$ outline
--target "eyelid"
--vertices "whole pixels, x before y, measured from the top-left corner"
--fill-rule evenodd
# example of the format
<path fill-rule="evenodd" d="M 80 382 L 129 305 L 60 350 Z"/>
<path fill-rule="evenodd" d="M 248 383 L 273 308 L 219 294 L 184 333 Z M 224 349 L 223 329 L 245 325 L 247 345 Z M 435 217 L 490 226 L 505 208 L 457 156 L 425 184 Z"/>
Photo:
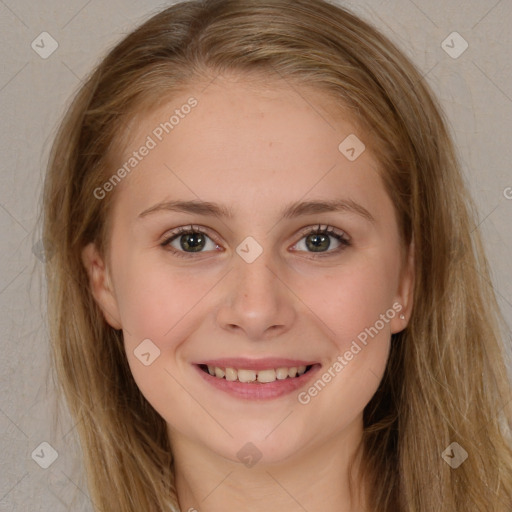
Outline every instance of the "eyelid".
<path fill-rule="evenodd" d="M 180 226 L 176 228 L 172 229 L 168 231 L 162 236 L 163 242 L 164 242 L 184 233 L 193 232 L 205 234 L 209 236 L 214 241 L 217 235 L 213 235 L 213 231 L 206 227 L 200 225 L 194 224 L 187 224 L 189 225 Z"/>
<path fill-rule="evenodd" d="M 311 226 L 311 225 L 301 229 L 298 234 L 302 237 L 311 234 L 313 234 L 318 231 L 321 232 L 325 232 L 331 235 L 337 235 L 349 242 L 351 241 L 351 237 L 343 230 L 339 229 L 327 224 L 318 224 Z"/>

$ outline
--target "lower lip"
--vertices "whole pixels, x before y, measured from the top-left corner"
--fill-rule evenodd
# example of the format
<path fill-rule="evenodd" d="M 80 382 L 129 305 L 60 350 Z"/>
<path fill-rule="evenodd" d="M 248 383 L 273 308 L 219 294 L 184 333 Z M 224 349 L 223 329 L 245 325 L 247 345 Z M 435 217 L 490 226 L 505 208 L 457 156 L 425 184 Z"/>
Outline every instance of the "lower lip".
<path fill-rule="evenodd" d="M 224 378 L 220 378 L 212 376 L 204 371 L 196 364 L 195 367 L 205 381 L 214 387 L 229 394 L 238 398 L 253 400 L 266 400 L 280 397 L 291 393 L 297 390 L 306 384 L 317 372 L 321 366 L 315 363 L 310 370 L 299 377 L 289 378 L 268 383 L 253 382 L 249 383 L 242 383 L 238 381 L 228 381 Z"/>

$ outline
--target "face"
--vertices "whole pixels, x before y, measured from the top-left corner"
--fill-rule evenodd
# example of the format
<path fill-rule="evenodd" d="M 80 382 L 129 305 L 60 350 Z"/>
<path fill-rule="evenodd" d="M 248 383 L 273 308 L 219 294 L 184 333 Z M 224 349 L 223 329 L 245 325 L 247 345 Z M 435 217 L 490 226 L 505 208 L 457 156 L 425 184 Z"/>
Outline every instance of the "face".
<path fill-rule="evenodd" d="M 176 449 L 186 442 L 235 462 L 252 450 L 271 464 L 361 429 L 362 411 L 379 386 L 387 361 L 392 333 L 404 330 L 411 306 L 412 258 L 403 266 L 399 234 L 394 209 L 380 178 L 378 164 L 368 146 L 362 151 L 365 138 L 346 117 L 333 118 L 321 93 L 277 83 L 268 88 L 241 79 L 217 79 L 204 90 L 192 87 L 142 119 L 127 153 L 119 157 L 119 167 L 135 157 L 115 191 L 108 259 L 103 261 L 92 244 L 86 247 L 82 257 L 90 275 L 92 290 L 110 325 L 122 330 L 131 372 L 144 396 L 167 422 L 170 438 Z M 175 113 L 171 128 L 164 124 Z"/>

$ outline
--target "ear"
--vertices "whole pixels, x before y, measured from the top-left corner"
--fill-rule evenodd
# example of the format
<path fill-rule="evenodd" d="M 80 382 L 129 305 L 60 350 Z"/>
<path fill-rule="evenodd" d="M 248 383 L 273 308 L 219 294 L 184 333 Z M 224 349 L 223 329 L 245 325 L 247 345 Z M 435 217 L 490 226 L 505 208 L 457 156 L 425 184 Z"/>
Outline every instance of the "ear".
<path fill-rule="evenodd" d="M 395 296 L 393 309 L 397 312 L 396 316 L 391 320 L 391 332 L 396 333 L 402 331 L 406 327 L 410 317 L 413 305 L 414 282 L 415 272 L 415 248 L 413 239 L 410 243 L 403 268 L 401 273 L 400 280 L 396 296 Z M 402 314 L 405 318 L 401 318 Z"/>
<path fill-rule="evenodd" d="M 115 329 L 122 329 L 117 301 L 111 282 L 110 274 L 94 243 L 89 243 L 82 251 L 82 261 L 89 277 L 89 283 L 91 292 L 102 311 L 106 321 Z"/>

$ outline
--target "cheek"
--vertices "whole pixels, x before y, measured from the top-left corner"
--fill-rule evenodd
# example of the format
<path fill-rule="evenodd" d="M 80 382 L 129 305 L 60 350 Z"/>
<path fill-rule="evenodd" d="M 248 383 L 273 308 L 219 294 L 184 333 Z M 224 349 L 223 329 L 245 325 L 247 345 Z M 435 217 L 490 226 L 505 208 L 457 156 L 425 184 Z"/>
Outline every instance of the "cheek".
<path fill-rule="evenodd" d="M 136 260 L 124 266 L 123 276 L 119 276 L 118 301 L 123 328 L 135 342 L 139 337 L 155 339 L 160 343 L 165 339 L 176 338 L 170 334 L 176 332 L 190 313 L 195 310 L 208 289 L 212 286 L 204 276 L 198 277 L 191 271 L 180 271 L 158 263 L 140 262 L 140 265 Z"/>
<path fill-rule="evenodd" d="M 197 315 L 204 314 L 202 298 L 212 285 L 208 285 L 204 279 L 193 278 L 188 273 L 146 261 L 138 263 L 135 258 L 118 269 L 119 284 L 118 301 L 123 328 L 124 345 L 131 372 L 141 392 L 152 406 L 163 415 L 168 409 L 168 405 L 176 402 L 178 396 L 185 400 L 178 400 L 184 417 L 191 417 L 198 412 L 193 407 L 193 401 L 187 400 L 181 384 L 183 380 L 175 363 L 176 352 L 182 342 L 197 324 Z"/>
<path fill-rule="evenodd" d="M 224 272 L 199 272 L 195 269 L 176 268 L 159 261 L 150 262 L 141 258 L 132 257 L 118 266 L 117 284 L 117 298 L 127 346 L 133 350 L 142 340 L 149 338 L 163 351 L 173 351 L 178 340 L 186 339 L 186 333 L 195 326 L 208 312 L 208 304 L 223 302 L 221 297 L 216 296 L 215 286 L 223 276 Z M 309 271 L 307 276 L 293 277 L 291 273 L 285 278 L 297 297 L 295 308 L 310 317 L 310 321 L 324 327 L 317 331 L 322 337 L 326 336 L 336 347 L 338 354 L 349 350 L 352 340 L 364 338 L 365 329 L 372 327 L 391 306 L 394 281 L 391 269 L 386 267 L 385 259 L 381 257 L 371 261 L 367 259 L 322 271 Z M 386 322 L 383 327 L 377 326 L 383 336 L 389 335 L 389 326 Z"/>
<path fill-rule="evenodd" d="M 364 342 L 364 333 L 377 323 L 377 329 L 382 337 L 389 337 L 390 331 L 389 321 L 397 314 L 392 308 L 396 287 L 394 271 L 383 263 L 373 261 L 354 265 L 350 265 L 329 270 L 329 274 L 324 274 L 313 281 L 304 279 L 296 289 L 297 294 L 326 327 L 325 331 L 336 345 L 339 351 L 344 351 L 350 348 L 351 341 L 358 338 Z"/>
<path fill-rule="evenodd" d="M 390 322 L 398 313 L 392 307 L 392 293 L 382 270 L 373 268 L 357 271 L 352 267 L 350 272 L 340 272 L 336 278 L 330 276 L 309 292 L 305 301 L 327 327 L 323 331 L 330 339 L 329 359 L 324 364 L 316 380 L 298 396 L 298 400 L 307 415 L 312 431 L 326 431 L 325 420 L 326 408 L 330 411 L 337 411 L 334 418 L 327 428 L 331 432 L 335 432 L 346 427 L 360 414 L 376 392 L 384 374 L 389 355 L 391 334 Z"/>
<path fill-rule="evenodd" d="M 330 403 L 342 403 L 344 411 L 361 411 L 376 391 L 384 373 L 389 355 L 392 319 L 399 314 L 392 306 L 396 284 L 395 280 L 396 276 L 391 266 L 381 257 L 329 271 L 329 275 L 324 275 L 315 281 L 315 286 L 303 284 L 297 292 L 308 307 L 321 322 L 324 327 L 322 334 L 328 337 L 331 343 L 329 358 L 318 378 L 323 381 L 306 390 L 302 403 L 309 403 L 324 386 L 329 389 Z M 344 415 L 338 419 L 343 423 Z"/>

